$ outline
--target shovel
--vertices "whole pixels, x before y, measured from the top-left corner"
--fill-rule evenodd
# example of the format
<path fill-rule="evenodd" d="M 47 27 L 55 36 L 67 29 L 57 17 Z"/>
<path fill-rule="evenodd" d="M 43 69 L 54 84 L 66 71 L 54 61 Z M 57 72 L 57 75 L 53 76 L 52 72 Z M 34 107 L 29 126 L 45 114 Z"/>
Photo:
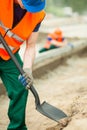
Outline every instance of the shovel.
<path fill-rule="evenodd" d="M 40 101 L 39 96 L 33 85 L 29 88 L 30 90 L 33 94 L 35 99 L 36 110 L 38 111 L 45 116 L 57 122 L 61 119 L 68 117 L 67 116 L 63 111 L 51 105 L 45 101 L 41 104 Z M 13 61 L 20 72 L 22 76 L 24 73 L 24 71 L 18 62 L 16 58 L 9 47 L 1 34 L 0 35 L 0 42 L 1 42 L 8 53 Z"/>

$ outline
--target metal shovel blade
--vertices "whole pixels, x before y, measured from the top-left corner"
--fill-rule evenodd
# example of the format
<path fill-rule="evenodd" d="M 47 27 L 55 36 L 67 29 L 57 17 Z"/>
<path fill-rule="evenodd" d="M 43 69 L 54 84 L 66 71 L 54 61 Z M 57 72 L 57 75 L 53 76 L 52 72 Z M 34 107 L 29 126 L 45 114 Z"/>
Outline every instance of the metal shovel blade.
<path fill-rule="evenodd" d="M 51 119 L 57 122 L 61 119 L 68 117 L 67 116 L 64 112 L 59 109 L 58 109 L 55 107 L 51 105 L 44 101 L 41 105 L 37 105 L 37 108 L 36 109 L 41 113 Z"/>

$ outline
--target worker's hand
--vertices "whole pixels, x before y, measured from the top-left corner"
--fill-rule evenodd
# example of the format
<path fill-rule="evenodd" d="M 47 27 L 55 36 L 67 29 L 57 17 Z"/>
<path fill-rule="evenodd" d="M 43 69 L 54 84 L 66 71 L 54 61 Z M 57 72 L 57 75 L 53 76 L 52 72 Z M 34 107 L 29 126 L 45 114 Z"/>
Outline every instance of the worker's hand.
<path fill-rule="evenodd" d="M 24 86 L 28 89 L 32 86 L 33 82 L 33 79 L 32 72 L 29 68 L 25 68 L 24 70 L 24 74 L 23 75 L 19 75 L 18 80 L 19 78 L 19 80 L 23 85 Z"/>

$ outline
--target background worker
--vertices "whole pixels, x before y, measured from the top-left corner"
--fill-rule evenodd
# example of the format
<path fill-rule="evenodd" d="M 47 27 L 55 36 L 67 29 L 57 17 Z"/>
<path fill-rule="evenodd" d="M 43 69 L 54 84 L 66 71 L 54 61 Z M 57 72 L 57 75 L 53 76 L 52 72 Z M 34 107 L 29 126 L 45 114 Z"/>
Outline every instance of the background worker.
<path fill-rule="evenodd" d="M 62 32 L 59 28 L 57 29 L 52 33 L 49 33 L 47 37 L 46 43 L 45 43 L 44 47 L 39 50 L 40 53 L 46 51 L 56 48 L 58 48 L 66 46 L 68 42 L 67 41 L 63 36 L 63 33 Z"/>
<path fill-rule="evenodd" d="M 43 20 L 45 16 L 45 12 L 43 10 L 45 6 L 45 0 L 0 0 L 0 32 L 10 48 L 16 57 L 20 64 L 23 68 L 25 72 L 29 77 L 31 83 L 33 82 L 32 75 L 32 68 L 35 56 L 35 49 L 36 41 L 38 36 L 38 32 L 40 25 L 41 21 Z M 8 54 L 0 42 L 0 77 L 2 80 L 7 91 L 8 96 L 10 101 L 9 104 L 8 112 L 9 122 L 10 120 L 7 130 L 27 130 L 25 119 L 26 104 L 27 102 L 28 92 L 18 79 L 20 73 L 13 62 Z M 24 55 L 23 62 L 22 61 L 18 53 L 20 48 L 20 45 L 26 41 L 26 47 Z M 3 12 L 4 10 L 4 14 Z"/>

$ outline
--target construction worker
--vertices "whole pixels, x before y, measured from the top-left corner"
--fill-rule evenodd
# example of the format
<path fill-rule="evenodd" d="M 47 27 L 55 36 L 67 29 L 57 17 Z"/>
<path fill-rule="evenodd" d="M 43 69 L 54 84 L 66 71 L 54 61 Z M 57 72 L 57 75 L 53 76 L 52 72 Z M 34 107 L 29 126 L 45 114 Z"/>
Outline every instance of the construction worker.
<path fill-rule="evenodd" d="M 63 37 L 63 33 L 62 32 L 59 28 L 57 29 L 52 33 L 49 33 L 47 37 L 46 43 L 45 43 L 44 47 L 39 50 L 39 53 L 50 50 L 55 48 L 59 48 L 64 46 L 67 45 L 67 40 Z"/>
<path fill-rule="evenodd" d="M 38 32 L 40 25 L 41 21 L 44 19 L 45 15 L 44 9 L 45 5 L 45 0 L 0 0 L 0 32 L 10 48 L 16 57 L 20 64 L 23 68 L 25 72 L 29 77 L 30 83 L 33 83 L 32 72 L 32 68 L 35 56 L 35 49 L 36 41 L 38 36 Z M 9 123 L 7 129 L 8 130 L 27 130 L 26 124 L 25 121 L 25 116 L 26 106 L 28 94 L 28 90 L 25 89 L 25 88 L 20 81 L 20 80 L 18 77 L 22 76 L 15 66 L 15 65 L 6 51 L 2 45 L 1 41 L 0 44 L 0 76 L 7 91 L 8 96 L 10 100 L 8 111 Z M 24 41 L 26 42 L 26 47 L 24 55 L 23 62 L 22 61 L 18 53 L 20 48 L 20 45 L 25 42 Z M 26 79 L 24 76 L 24 80 Z"/>

